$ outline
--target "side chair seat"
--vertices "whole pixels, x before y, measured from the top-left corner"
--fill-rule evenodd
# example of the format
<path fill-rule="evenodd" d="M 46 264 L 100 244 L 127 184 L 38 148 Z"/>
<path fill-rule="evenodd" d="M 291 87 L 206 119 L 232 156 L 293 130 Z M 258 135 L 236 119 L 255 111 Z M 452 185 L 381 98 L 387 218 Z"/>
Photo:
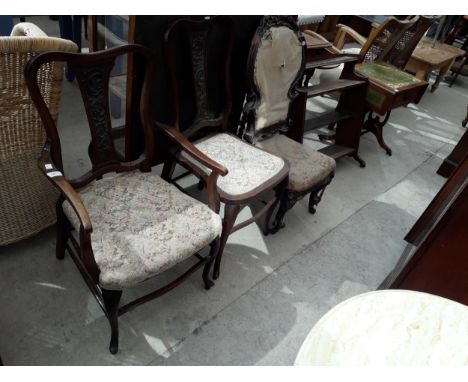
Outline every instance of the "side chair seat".
<path fill-rule="evenodd" d="M 258 142 L 257 145 L 288 160 L 290 167 L 288 189 L 292 190 L 299 193 L 309 190 L 316 185 L 321 183 L 333 173 L 336 167 L 336 163 L 334 159 L 295 141 L 283 135 L 276 134 L 270 138 Z"/>
<path fill-rule="evenodd" d="M 235 197 L 263 190 L 265 184 L 282 171 L 287 165 L 282 158 L 255 147 L 230 134 L 224 133 L 220 133 L 198 141 L 194 143 L 197 148 L 211 159 L 219 163 L 228 169 L 228 175 L 218 178 L 217 182 L 217 186 L 222 196 Z M 183 152 L 180 155 L 184 158 L 182 159 L 189 161 L 207 173 L 211 171 Z"/>
<path fill-rule="evenodd" d="M 91 242 L 95 259 L 100 270 L 99 281 L 101 286 L 108 289 L 118 289 L 134 285 L 166 270 L 207 246 L 221 233 L 222 225 L 220 216 L 212 211 L 204 204 L 182 193 L 174 186 L 161 179 L 157 174 L 134 171 L 95 181 L 77 191 L 89 214 L 93 227 Z M 64 212 L 73 227 L 79 232 L 79 222 L 70 204 L 66 200 L 63 204 Z"/>

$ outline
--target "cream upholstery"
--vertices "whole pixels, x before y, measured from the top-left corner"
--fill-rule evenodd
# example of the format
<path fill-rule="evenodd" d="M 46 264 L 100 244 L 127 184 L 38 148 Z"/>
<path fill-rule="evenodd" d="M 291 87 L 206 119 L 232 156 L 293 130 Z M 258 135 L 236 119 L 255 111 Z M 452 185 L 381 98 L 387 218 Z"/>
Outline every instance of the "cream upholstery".
<path fill-rule="evenodd" d="M 210 158 L 223 165 L 228 169 L 228 173 L 225 177 L 219 176 L 217 184 L 218 188 L 226 194 L 233 196 L 239 196 L 255 189 L 263 184 L 279 173 L 283 169 L 286 164 L 283 159 L 259 149 L 229 134 L 221 133 L 194 143 L 196 147 Z M 210 173 L 208 169 L 187 155 L 182 151 L 182 156 L 185 160 L 189 160 L 204 171 Z"/>
<path fill-rule="evenodd" d="M 133 285 L 160 273 L 194 254 L 212 242 L 221 232 L 221 218 L 205 205 L 182 193 L 175 187 L 169 184 L 153 173 L 130 172 L 96 181 L 77 191 L 90 216 L 93 226 L 91 237 L 93 252 L 100 271 L 100 285 L 106 288 L 121 288 Z M 79 230 L 79 222 L 72 208 L 67 201 L 63 205 L 64 212 L 75 229 Z"/>
<path fill-rule="evenodd" d="M 286 120 L 290 102 L 288 95 L 289 89 L 301 66 L 303 49 L 296 33 L 289 28 L 283 26 L 270 28 L 268 32 L 263 37 L 259 45 L 254 68 L 254 79 L 260 93 L 260 102 L 256 111 L 256 132 L 275 123 Z"/>
<path fill-rule="evenodd" d="M 314 150 L 283 135 L 276 134 L 270 138 L 258 142 L 257 145 L 278 155 L 287 159 L 290 165 L 289 181 L 288 188 L 297 192 L 301 192 L 309 190 L 314 186 L 321 182 L 335 170 L 336 164 L 334 159 L 326 155 Z"/>

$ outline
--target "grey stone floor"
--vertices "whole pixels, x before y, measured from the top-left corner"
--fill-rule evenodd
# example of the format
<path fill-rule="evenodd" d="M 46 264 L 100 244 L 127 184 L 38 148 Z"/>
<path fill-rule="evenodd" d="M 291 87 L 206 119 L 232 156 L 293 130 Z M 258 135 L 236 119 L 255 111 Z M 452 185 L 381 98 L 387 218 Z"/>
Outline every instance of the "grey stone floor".
<path fill-rule="evenodd" d="M 368 166 L 363 170 L 350 158 L 339 159 L 335 179 L 328 188 L 315 215 L 307 214 L 306 201 L 300 201 L 286 217 L 286 227 L 276 235 L 264 237 L 254 224 L 231 235 L 225 250 L 220 279 L 210 291 L 204 291 L 199 272 L 173 291 L 120 317 L 121 338 L 119 353 L 115 356 L 108 353 L 109 329 L 107 320 L 91 295 L 69 256 L 59 262 L 54 257 L 55 242 L 52 228 L 26 241 L 0 248 L 0 307 L 0 353 L 5 364 L 14 365 L 291 365 L 307 333 L 317 320 L 334 305 L 349 297 L 376 288 L 392 269 L 405 247 L 404 236 L 445 181 L 435 173 L 443 158 L 449 153 L 464 131 L 461 125 L 468 102 L 468 79 L 461 76 L 451 89 L 444 82 L 435 94 L 427 92 L 419 104 L 395 110 L 384 130 L 385 139 L 395 154 L 389 158 L 370 135 L 362 136 L 360 151 Z M 65 157 L 65 167 L 69 174 L 76 175 L 89 166 L 86 150 L 89 141 L 76 85 L 64 82 L 59 126 Z M 130 299 L 170 279 L 187 264 L 181 266 L 124 293 L 124 299 Z M 308 106 L 315 110 L 328 106 L 331 100 L 319 99 Z"/>

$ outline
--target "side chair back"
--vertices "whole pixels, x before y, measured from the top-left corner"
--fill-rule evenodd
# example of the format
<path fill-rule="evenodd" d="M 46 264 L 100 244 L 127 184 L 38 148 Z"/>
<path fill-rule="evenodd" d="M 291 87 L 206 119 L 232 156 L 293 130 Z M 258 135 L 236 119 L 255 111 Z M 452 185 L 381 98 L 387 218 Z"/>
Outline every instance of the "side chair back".
<path fill-rule="evenodd" d="M 211 19 L 199 21 L 184 19 L 177 20 L 167 30 L 164 38 L 166 61 L 170 72 L 174 104 L 174 126 L 191 140 L 201 134 L 205 134 L 199 130 L 207 128 L 213 129 L 216 127 L 222 131 L 227 131 L 232 106 L 230 78 L 230 63 L 233 40 L 232 22 L 229 17 L 218 16 Z"/>
<path fill-rule="evenodd" d="M 47 137 L 43 153 L 43 162 L 50 156 L 58 170 L 64 173 L 60 140 L 55 121 L 39 88 L 37 73 L 42 66 L 52 62 L 68 62 L 76 76 L 85 108 L 91 135 L 91 140 L 89 151 L 92 163 L 92 169 L 75 179 L 69 179 L 70 184 L 75 188 L 80 188 L 107 173 L 130 171 L 137 169 L 149 171 L 154 148 L 154 142 L 149 104 L 149 100 L 154 71 L 154 60 L 150 58 L 151 52 L 144 47 L 136 44 L 123 46 L 101 52 L 86 54 L 55 52 L 45 53 L 33 59 L 26 65 L 25 72 L 26 81 L 32 98 L 35 103 L 45 128 Z M 122 161 L 115 148 L 109 109 L 109 83 L 110 73 L 118 57 L 126 54 L 133 54 L 145 60 L 147 66 L 141 92 L 140 109 L 140 116 L 144 132 L 145 144 L 143 153 L 138 159 L 131 161 Z"/>
<path fill-rule="evenodd" d="M 240 135 L 249 142 L 256 143 L 256 139 L 276 133 L 280 130 L 288 131 L 290 123 L 290 109 L 292 102 L 299 94 L 297 89 L 303 76 L 305 64 L 305 40 L 300 31 L 293 16 L 268 16 L 262 20 L 253 39 L 247 66 L 247 89 L 246 102 L 244 106 Z"/>

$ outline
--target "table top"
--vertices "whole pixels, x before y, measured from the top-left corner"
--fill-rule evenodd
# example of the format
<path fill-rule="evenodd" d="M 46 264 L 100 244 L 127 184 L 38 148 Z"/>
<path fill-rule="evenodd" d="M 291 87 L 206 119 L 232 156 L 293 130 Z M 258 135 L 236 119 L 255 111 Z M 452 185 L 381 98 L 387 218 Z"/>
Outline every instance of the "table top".
<path fill-rule="evenodd" d="M 416 59 L 433 65 L 439 65 L 443 63 L 456 57 L 464 55 L 466 53 L 463 50 L 450 45 L 437 42 L 433 48 L 434 41 L 430 38 L 424 37 L 417 46 L 414 51 L 411 57 L 412 59 Z"/>
<path fill-rule="evenodd" d="M 352 365 L 357 366 L 370 365 L 374 366 L 399 365 L 404 366 L 415 365 L 464 366 L 468 365 L 468 306 L 437 296 L 425 293 L 405 290 L 380 290 L 355 296 L 337 305 L 321 318 L 312 329 L 303 344 L 295 361 L 295 365 Z"/>

